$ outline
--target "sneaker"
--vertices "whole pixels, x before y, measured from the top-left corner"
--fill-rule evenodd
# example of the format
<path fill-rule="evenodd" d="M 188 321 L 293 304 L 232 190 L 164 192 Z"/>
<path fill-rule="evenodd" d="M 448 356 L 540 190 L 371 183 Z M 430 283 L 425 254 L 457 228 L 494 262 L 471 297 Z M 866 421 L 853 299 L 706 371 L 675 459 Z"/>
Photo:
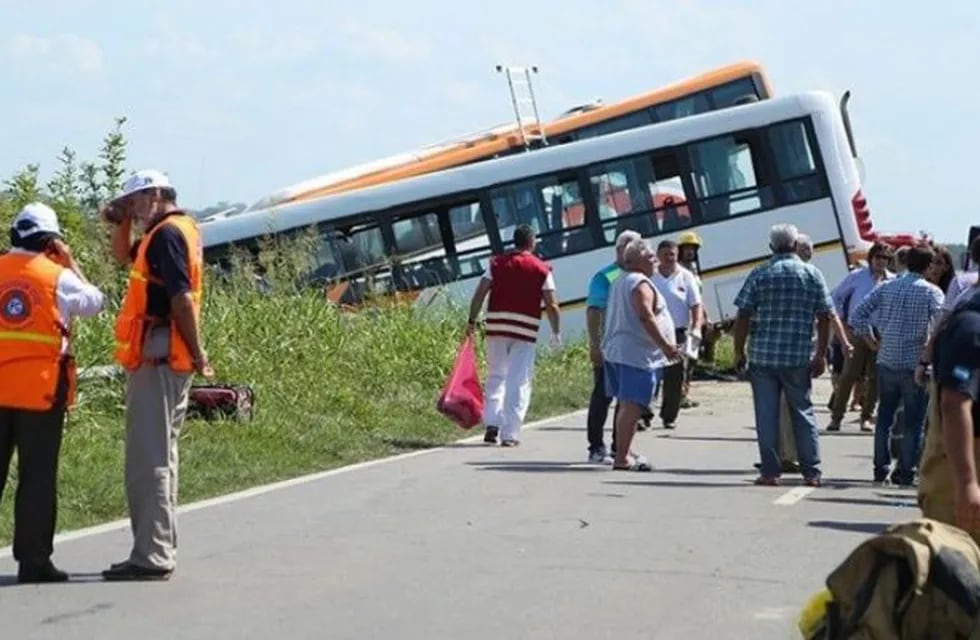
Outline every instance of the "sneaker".
<path fill-rule="evenodd" d="M 589 464 L 604 465 L 610 464 L 613 462 L 613 458 L 603 450 L 591 451 L 589 455 Z"/>
<path fill-rule="evenodd" d="M 822 480 L 820 475 L 816 475 L 805 479 L 806 486 L 811 487 L 817 488 L 822 486 Z"/>
<path fill-rule="evenodd" d="M 672 422 L 666 422 L 663 424 L 663 428 L 669 430 L 674 430 L 676 427 L 676 423 Z"/>
<path fill-rule="evenodd" d="M 769 486 L 773 487 L 780 486 L 781 482 L 778 477 L 773 477 L 759 476 L 754 482 L 755 485 L 760 486 Z"/>
<path fill-rule="evenodd" d="M 496 444 L 499 433 L 499 428 L 494 426 L 487 426 L 486 429 L 483 441 L 489 444 Z"/>
<path fill-rule="evenodd" d="M 520 442 L 517 440 L 511 439 L 501 440 L 500 447 L 506 447 L 510 448 L 519 446 Z"/>
<path fill-rule="evenodd" d="M 860 430 L 863 432 L 873 432 L 874 428 L 873 424 L 868 420 L 861 420 L 860 425 Z"/>
<path fill-rule="evenodd" d="M 836 432 L 840 431 L 841 427 L 841 419 L 832 419 L 826 428 L 826 431 L 831 432 Z"/>

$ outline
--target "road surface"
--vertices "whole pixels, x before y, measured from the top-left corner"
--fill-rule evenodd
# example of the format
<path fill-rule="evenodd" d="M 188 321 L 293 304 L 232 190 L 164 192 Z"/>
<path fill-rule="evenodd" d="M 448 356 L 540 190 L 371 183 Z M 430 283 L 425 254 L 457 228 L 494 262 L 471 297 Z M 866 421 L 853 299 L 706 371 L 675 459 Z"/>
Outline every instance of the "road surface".
<path fill-rule="evenodd" d="M 854 546 L 888 524 L 919 517 L 913 491 L 870 486 L 872 439 L 847 422 L 841 435 L 821 435 L 826 486 L 813 491 L 791 476 L 781 488 L 753 487 L 756 447 L 747 385 L 704 383 L 694 386 L 701 407 L 683 412 L 676 432 L 654 429 L 638 435 L 637 447 L 656 467 L 652 474 L 617 472 L 585 464 L 584 412 L 546 422 L 527 432 L 516 450 L 465 443 L 195 507 L 180 517 L 180 563 L 173 580 L 165 583 L 103 583 L 97 572 L 126 555 L 130 538 L 124 527 L 112 526 L 57 543 L 55 561 L 75 576 L 71 584 L 18 586 L 9 550 L 0 556 L 0 614 L 4 638 L 139 638 L 143 640 L 190 638 L 365 638 L 494 640 L 520 638 L 791 639 L 799 608 Z M 822 381 L 815 398 L 826 398 L 827 387 Z M 818 410 L 821 427 L 827 423 L 826 410 Z"/>

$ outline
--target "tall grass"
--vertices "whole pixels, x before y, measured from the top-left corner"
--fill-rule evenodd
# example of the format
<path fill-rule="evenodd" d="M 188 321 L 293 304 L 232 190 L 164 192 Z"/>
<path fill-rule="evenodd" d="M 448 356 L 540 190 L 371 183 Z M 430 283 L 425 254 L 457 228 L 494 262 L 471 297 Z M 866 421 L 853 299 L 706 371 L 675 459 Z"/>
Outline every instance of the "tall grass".
<path fill-rule="evenodd" d="M 208 273 L 203 316 L 204 341 L 219 381 L 252 385 L 257 395 L 257 413 L 252 423 L 187 421 L 181 435 L 180 490 L 184 502 L 406 450 L 439 445 L 464 434 L 434 410 L 434 404 L 456 355 L 466 314 L 457 308 L 421 311 L 403 302 L 388 302 L 352 313 L 326 303 L 321 292 L 294 286 L 306 266 L 306 250 L 273 248 L 264 255 L 266 288 L 256 286 L 255 277 L 236 260 L 230 274 Z M 124 516 L 123 469 L 124 431 L 122 378 L 87 379 L 80 383 L 78 405 L 68 418 L 61 459 L 59 529 L 70 529 Z M 556 353 L 540 352 L 529 419 L 585 406 L 591 386 L 591 373 L 585 348 L 575 343 Z M 76 323 L 75 350 L 81 367 L 111 363 L 113 318 L 122 290 L 122 277 L 103 254 L 85 260 L 93 282 L 106 283 L 112 301 L 102 316 Z M 10 541 L 13 487 L 9 485 L 0 516 L 0 542 Z"/>

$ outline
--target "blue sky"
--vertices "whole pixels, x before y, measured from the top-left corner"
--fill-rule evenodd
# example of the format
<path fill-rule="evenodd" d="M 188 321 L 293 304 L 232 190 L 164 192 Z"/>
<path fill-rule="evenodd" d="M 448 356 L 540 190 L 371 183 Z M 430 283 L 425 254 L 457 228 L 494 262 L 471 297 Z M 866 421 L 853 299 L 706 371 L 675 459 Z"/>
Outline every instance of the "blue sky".
<path fill-rule="evenodd" d="M 751 2 L 635 0 L 456 3 L 417 0 L 410 3 L 222 0 L 151 3 L 86 0 L 0 0 L 0 120 L 5 126 L 0 152 L 0 176 L 8 176 L 29 162 L 40 162 L 45 175 L 54 169 L 56 155 L 65 144 L 90 158 L 116 115 L 126 115 L 130 168 L 155 167 L 170 173 L 185 205 L 197 208 L 222 200 L 250 202 L 283 186 L 350 165 L 504 122 L 512 116 L 505 79 L 494 71 L 494 64 L 538 64 L 535 88 L 544 118 L 598 96 L 609 102 L 743 58 L 763 62 L 778 94 L 810 89 L 853 90 L 851 109 L 858 146 L 867 168 L 865 191 L 878 229 L 933 232 L 940 240 L 965 242 L 967 224 L 978 223 L 974 150 L 980 148 L 980 4 L 966 0 L 934 3 L 756 0 Z"/>

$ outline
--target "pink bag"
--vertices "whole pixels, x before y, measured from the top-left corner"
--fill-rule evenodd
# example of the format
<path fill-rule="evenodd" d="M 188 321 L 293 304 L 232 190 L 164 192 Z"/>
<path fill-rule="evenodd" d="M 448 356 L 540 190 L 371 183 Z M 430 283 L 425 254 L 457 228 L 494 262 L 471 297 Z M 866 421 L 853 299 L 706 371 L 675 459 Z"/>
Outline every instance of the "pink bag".
<path fill-rule="evenodd" d="M 476 355 L 471 336 L 466 336 L 461 345 L 455 363 L 436 406 L 437 410 L 463 429 L 471 428 L 481 422 L 484 405 L 483 394 L 478 371 Z"/>

